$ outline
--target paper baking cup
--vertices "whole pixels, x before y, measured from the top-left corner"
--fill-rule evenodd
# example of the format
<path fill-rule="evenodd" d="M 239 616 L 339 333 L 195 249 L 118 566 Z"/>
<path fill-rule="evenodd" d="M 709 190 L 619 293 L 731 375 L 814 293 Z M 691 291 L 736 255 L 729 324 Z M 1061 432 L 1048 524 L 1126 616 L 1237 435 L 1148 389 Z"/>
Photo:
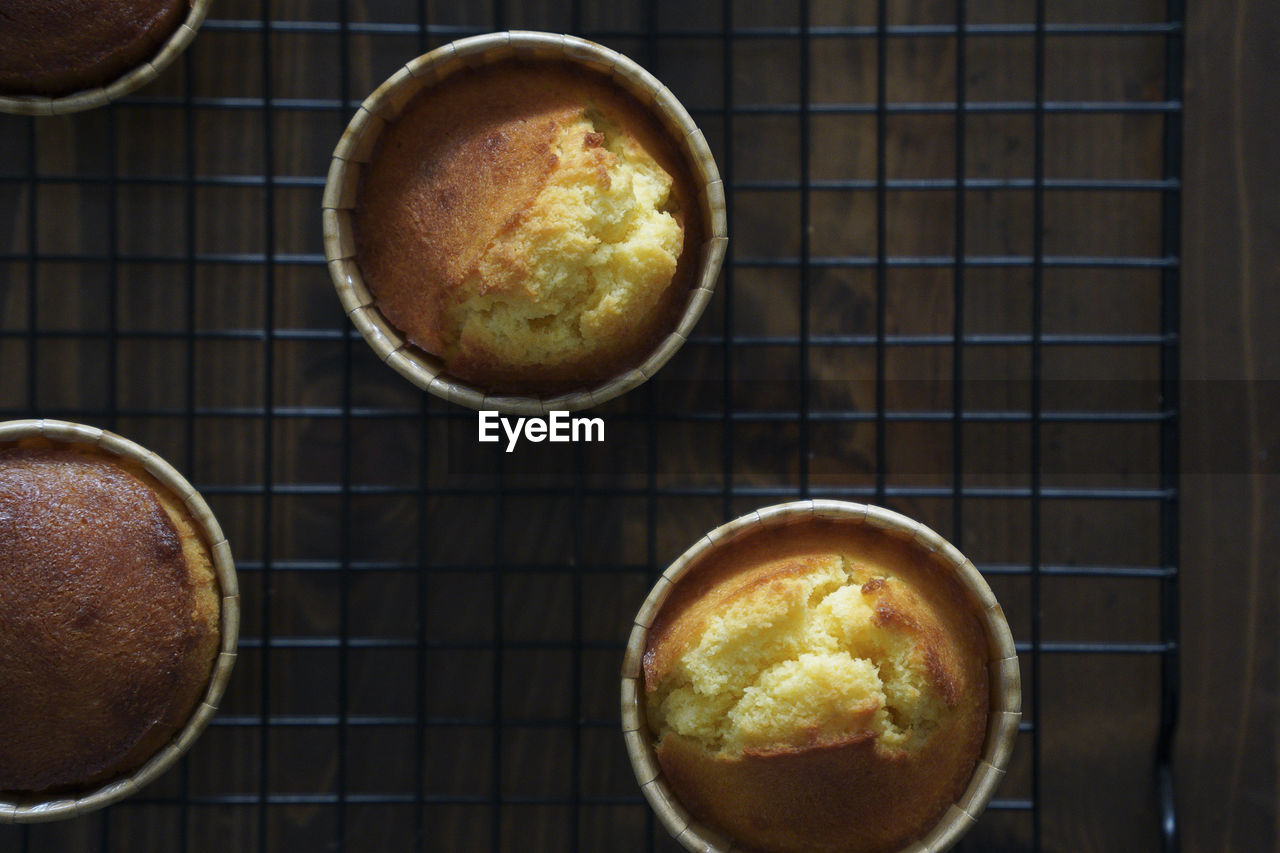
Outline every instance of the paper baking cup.
<path fill-rule="evenodd" d="M 326 260 L 344 309 L 360 333 L 383 361 L 418 386 L 443 399 L 475 409 L 496 409 L 510 414 L 541 415 L 553 410 L 578 410 L 594 406 L 640 385 L 666 363 L 687 339 L 711 297 L 726 248 L 727 234 L 723 185 L 705 137 L 670 90 L 632 60 L 601 45 L 573 36 L 535 32 L 503 32 L 467 38 L 447 44 L 406 64 L 385 81 L 357 110 L 335 149 L 322 202 Z M 651 108 L 689 163 L 694 179 L 701 185 L 697 197 L 705 219 L 706 238 L 699 252 L 699 271 L 677 327 L 638 366 L 599 385 L 554 396 L 496 395 L 447 375 L 440 360 L 409 343 L 380 313 L 356 263 L 353 217 L 362 166 L 370 161 L 378 136 L 414 96 L 464 68 L 473 68 L 511 58 L 572 61 L 609 77 L 643 104 Z"/>
<path fill-rule="evenodd" d="M 123 96 L 150 82 L 189 45 L 206 16 L 211 0 L 193 0 L 190 11 L 184 20 L 150 60 L 129 70 L 107 85 L 55 97 L 38 95 L 0 96 L 0 112 L 28 115 L 57 115 L 78 112 L 98 107 Z"/>
<path fill-rule="evenodd" d="M 738 849 L 723 834 L 698 822 L 682 807 L 664 779 L 652 747 L 653 739 L 645 721 L 642 663 L 648 630 L 672 587 L 703 556 L 749 532 L 813 518 L 832 518 L 870 525 L 937 555 L 952 571 L 982 617 L 988 641 L 990 699 L 987 731 L 983 751 L 966 790 L 928 833 L 898 853 L 940 853 L 950 847 L 976 822 L 1005 772 L 1021 719 L 1020 673 L 1013 639 L 1003 612 L 982 575 L 954 546 L 924 525 L 898 513 L 880 507 L 830 500 L 808 500 L 767 507 L 727 523 L 708 533 L 669 566 L 639 609 L 626 649 L 622 670 L 621 713 L 625 743 L 635 774 L 645 796 L 670 834 L 688 850 L 703 853 L 729 853 Z"/>
<path fill-rule="evenodd" d="M 180 498 L 208 544 L 221 593 L 220 648 L 205 695 L 184 726 L 169 743 L 129 775 L 111 780 L 91 791 L 13 797 L 0 792 L 0 823 L 45 822 L 76 817 L 133 795 L 168 769 L 187 751 L 215 714 L 235 662 L 240 618 L 240 600 L 237 577 L 229 545 L 217 521 L 205 501 L 177 471 L 156 454 L 116 434 L 89 426 L 57 420 L 21 420 L 0 423 L 0 444 L 38 437 L 57 442 L 96 446 L 109 454 L 137 461 L 152 476 Z"/>

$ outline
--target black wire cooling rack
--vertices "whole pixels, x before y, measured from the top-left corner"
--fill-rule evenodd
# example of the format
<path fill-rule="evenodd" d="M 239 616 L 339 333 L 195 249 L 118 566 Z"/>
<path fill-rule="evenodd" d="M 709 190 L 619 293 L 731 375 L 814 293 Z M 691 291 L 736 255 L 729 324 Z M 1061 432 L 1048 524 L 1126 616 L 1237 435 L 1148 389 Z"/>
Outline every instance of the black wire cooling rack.
<path fill-rule="evenodd" d="M 1183 13 L 1181 3 L 990 0 L 780 4 L 757 2 L 490 3 L 218 0 L 190 50 L 152 85 L 109 107 L 65 118 L 0 118 L 0 416 L 57 416 L 114 429 L 166 456 L 203 491 L 234 546 L 245 605 L 239 661 L 220 715 L 180 767 L 127 802 L 67 823 L 0 828 L 3 850 L 675 851 L 636 789 L 618 732 L 620 654 L 636 609 L 664 565 L 715 524 L 757 507 L 805 496 L 883 503 L 925 521 L 965 551 L 988 577 L 1011 621 L 1023 666 L 1025 716 L 1009 776 L 961 850 L 1176 849 L 1170 750 L 1177 705 L 1178 304 Z M 596 411 L 608 428 L 603 445 L 500 447 L 477 444 L 475 414 L 421 394 L 376 360 L 343 317 L 323 262 L 319 209 L 329 155 L 357 103 L 403 62 L 451 39 L 505 28 L 574 32 L 629 54 L 670 86 L 706 132 L 726 182 L 731 250 L 714 300 L 690 341 L 655 380 Z"/>

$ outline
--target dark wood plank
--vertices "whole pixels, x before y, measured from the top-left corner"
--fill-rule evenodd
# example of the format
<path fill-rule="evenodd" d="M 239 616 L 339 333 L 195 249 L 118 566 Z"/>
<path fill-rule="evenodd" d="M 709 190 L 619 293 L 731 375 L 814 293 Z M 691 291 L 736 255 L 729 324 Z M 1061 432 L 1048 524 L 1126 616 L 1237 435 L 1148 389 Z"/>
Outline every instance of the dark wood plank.
<path fill-rule="evenodd" d="M 1280 353 L 1275 332 L 1280 315 L 1280 247 L 1275 238 L 1280 217 L 1280 174 L 1275 153 L 1280 123 L 1273 87 L 1280 70 L 1280 8 L 1264 0 L 1230 0 L 1222 3 L 1192 3 L 1188 48 L 1184 239 L 1183 366 L 1184 383 L 1182 541 L 1183 685 L 1177 768 L 1187 851 L 1280 850 L 1280 726 L 1280 639 L 1275 612 L 1280 599 L 1276 554 L 1280 552 L 1280 392 Z"/>

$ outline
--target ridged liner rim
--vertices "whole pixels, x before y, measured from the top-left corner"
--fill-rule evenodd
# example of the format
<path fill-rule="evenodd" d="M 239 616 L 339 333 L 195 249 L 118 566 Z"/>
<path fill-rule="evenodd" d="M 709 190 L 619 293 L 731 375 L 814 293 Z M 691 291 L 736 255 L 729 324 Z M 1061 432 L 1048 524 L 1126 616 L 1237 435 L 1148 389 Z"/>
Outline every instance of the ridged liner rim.
<path fill-rule="evenodd" d="M 700 853 L 733 853 L 739 849 L 719 832 L 698 822 L 680 805 L 661 773 L 646 724 L 643 703 L 642 663 L 648 628 L 673 588 L 690 568 L 712 551 L 753 531 L 799 520 L 830 518 L 865 524 L 904 539 L 942 559 L 950 567 L 981 617 L 988 641 L 990 706 L 983 750 L 965 791 L 930 831 L 897 853 L 941 853 L 955 843 L 974 823 L 989 802 L 1008 765 L 1021 716 L 1021 683 L 1016 650 L 1005 616 L 984 577 L 953 545 L 928 527 L 900 513 L 877 506 L 834 500 L 804 500 L 765 507 L 734 519 L 708 532 L 676 559 L 660 577 L 637 612 L 624 655 L 622 670 L 621 713 L 624 741 L 638 785 L 668 832 L 688 850 Z"/>
<path fill-rule="evenodd" d="M 0 111 L 13 114 L 39 116 L 66 115 L 99 107 L 122 97 L 151 82 L 189 46 L 206 17 L 211 0 L 193 0 L 188 14 L 166 41 L 162 43 L 154 56 L 127 70 L 108 84 L 59 96 L 29 95 L 0 95 Z"/>
<path fill-rule="evenodd" d="M 179 497 L 208 544 L 220 591 L 220 647 L 204 696 L 184 725 L 171 740 L 131 774 L 111 780 L 86 793 L 61 793 L 15 797 L 0 793 L 0 823 L 25 823 L 46 822 L 77 817 L 131 796 L 172 767 L 201 734 L 218 708 L 236 660 L 240 618 L 240 596 L 236 572 L 229 544 L 212 510 L 189 482 L 159 455 L 116 433 L 78 423 L 52 419 L 26 419 L 0 423 L 0 445 L 38 436 L 62 443 L 90 445 L 112 455 L 134 460 L 173 494 Z"/>
<path fill-rule="evenodd" d="M 508 414 L 542 416 L 553 410 L 573 411 L 590 408 L 634 389 L 656 373 L 680 349 L 710 301 L 726 251 L 727 231 L 723 184 L 706 139 L 673 93 L 631 58 L 596 43 L 569 35 L 510 30 L 452 41 L 403 65 L 369 96 L 353 116 L 336 147 L 326 181 L 322 210 L 326 262 L 345 312 L 380 359 L 417 386 L 442 399 L 474 409 L 493 409 Z M 378 312 L 356 262 L 352 218 L 360 170 L 369 161 L 377 136 L 416 94 L 463 69 L 477 67 L 515 57 L 539 60 L 562 59 L 605 74 L 653 112 L 690 162 L 698 188 L 699 208 L 707 213 L 706 237 L 699 249 L 699 270 L 676 328 L 658 343 L 642 363 L 592 387 L 549 396 L 495 394 L 447 375 L 442 362 L 413 345 Z"/>

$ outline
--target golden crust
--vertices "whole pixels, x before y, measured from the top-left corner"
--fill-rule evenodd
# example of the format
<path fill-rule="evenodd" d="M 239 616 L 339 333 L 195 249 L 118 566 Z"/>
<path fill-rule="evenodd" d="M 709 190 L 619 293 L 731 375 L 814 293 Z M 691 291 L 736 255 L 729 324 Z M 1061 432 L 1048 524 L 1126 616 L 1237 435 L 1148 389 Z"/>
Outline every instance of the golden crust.
<path fill-rule="evenodd" d="M 0 94 L 60 96 L 107 84 L 153 57 L 186 17 L 191 7 L 191 0 L 6 0 L 0 35 Z"/>
<path fill-rule="evenodd" d="M 646 701 L 658 762 L 677 799 L 701 821 L 731 836 L 739 849 L 758 851 L 815 851 L 822 853 L 872 853 L 897 850 L 929 830 L 966 787 L 984 743 L 989 695 L 985 634 L 979 616 L 942 561 L 902 540 L 865 525 L 839 520 L 817 519 L 756 532 L 713 551 L 675 584 L 648 634 L 643 666 Z M 830 561 L 832 555 L 847 555 L 846 565 L 857 564 L 855 592 L 872 609 L 871 630 L 908 638 L 926 687 L 943 709 L 922 733 L 892 744 L 872 718 L 879 706 L 851 709 L 838 730 L 818 727 L 792 733 L 785 743 L 728 748 L 695 733 L 680 733 L 668 723 L 664 701 L 689 655 L 736 605 L 795 593 L 799 580 Z"/>
<path fill-rule="evenodd" d="M 767 753 L 747 752 L 735 760 L 716 756 L 689 739 L 669 734 L 659 745 L 657 754 L 663 773 L 682 804 L 706 824 L 720 829 L 736 840 L 735 850 L 775 853 L 894 853 L 932 826 L 960 793 L 948 770 L 964 757 L 961 752 L 970 746 L 981 747 L 981 737 L 973 744 L 935 736 L 920 754 L 882 754 L 876 751 L 873 735 L 868 732 L 839 743 Z"/>
<path fill-rule="evenodd" d="M 139 767 L 180 730 L 206 691 L 219 645 L 220 593 L 209 550 L 180 500 L 136 464 L 83 445 L 66 446 L 35 438 L 0 451 L 0 703 L 5 709 L 5 728 L 0 733 L 0 790 L 15 792 L 81 789 L 97 785 Z"/>
<path fill-rule="evenodd" d="M 693 278 L 702 241 L 701 222 L 687 165 L 649 112 L 606 78 L 559 61 L 526 62 L 511 60 L 454 75 L 420 95 L 382 132 L 372 160 L 363 171 L 353 220 L 358 266 L 383 315 L 418 347 L 442 359 L 450 375 L 494 392 L 541 393 L 596 384 L 638 363 L 676 323 Z M 582 201 L 576 187 L 607 194 L 617 162 L 630 157 L 658 163 L 671 184 L 665 208 L 683 231 L 664 277 L 652 273 L 628 294 L 628 311 L 568 331 L 572 346 L 543 351 L 523 337 L 524 328 L 483 329 L 472 320 L 495 307 L 518 306 L 529 327 L 552 323 L 554 316 L 583 310 L 583 304 L 599 297 L 562 284 L 582 276 L 573 253 L 597 235 L 578 233 L 565 224 L 565 209 Z M 566 269 L 547 269 L 536 264 L 536 252 L 552 243 L 565 246 Z M 584 116 L 608 126 L 610 140 L 601 129 L 583 123 Z"/>

